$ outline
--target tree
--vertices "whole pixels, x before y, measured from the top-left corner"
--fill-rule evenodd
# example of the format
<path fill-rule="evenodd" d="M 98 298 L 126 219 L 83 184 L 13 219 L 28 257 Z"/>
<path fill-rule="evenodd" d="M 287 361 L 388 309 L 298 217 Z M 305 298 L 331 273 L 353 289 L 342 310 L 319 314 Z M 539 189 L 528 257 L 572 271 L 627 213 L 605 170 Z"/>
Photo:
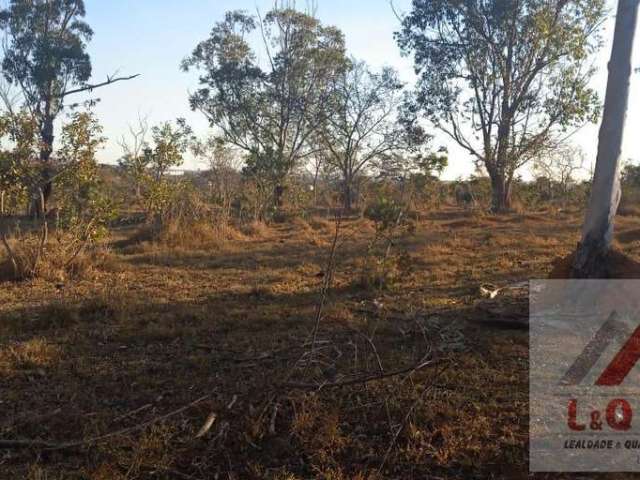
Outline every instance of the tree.
<path fill-rule="evenodd" d="M 107 223 L 111 219 L 115 209 L 113 201 L 106 193 L 99 171 L 96 155 L 106 140 L 102 135 L 103 129 L 91 112 L 76 112 L 70 117 L 70 121 L 62 127 L 60 147 L 56 154 L 58 171 L 54 182 L 59 191 L 56 195 L 56 205 L 58 209 L 58 215 L 62 222 L 61 227 L 77 230 L 77 239 L 85 244 L 105 232 Z"/>
<path fill-rule="evenodd" d="M 5 112 L 0 118 L 0 214 L 5 215 L 8 203 L 18 204 L 27 199 L 30 193 L 34 192 L 38 183 L 37 173 L 34 160 L 37 156 L 38 144 L 38 131 L 37 124 L 27 112 Z"/>
<path fill-rule="evenodd" d="M 576 174 L 584 169 L 585 157 L 583 150 L 579 147 L 571 145 L 559 145 L 558 147 L 548 151 L 541 152 L 540 157 L 533 159 L 533 172 L 547 181 L 548 185 L 549 200 L 552 200 L 554 196 L 553 188 L 555 183 L 559 188 L 562 199 L 565 203 L 569 193 L 569 189 L 576 180 Z"/>
<path fill-rule="evenodd" d="M 108 77 L 105 82 L 93 85 L 88 84 L 92 70 L 90 58 L 85 48 L 93 33 L 88 24 L 82 20 L 86 14 L 83 0 L 11 0 L 7 8 L 0 10 L 0 28 L 8 35 L 2 63 L 2 71 L 6 80 L 20 89 L 25 106 L 38 123 L 41 144 L 39 156 L 41 171 L 41 187 L 43 191 L 45 207 L 52 193 L 54 175 L 51 159 L 54 146 L 54 122 L 65 107 L 65 100 L 68 96 L 88 91 L 123 80 L 127 80 L 136 77 Z"/>
<path fill-rule="evenodd" d="M 213 136 L 195 143 L 193 149 L 195 156 L 206 161 L 209 167 L 206 177 L 208 183 L 210 200 L 220 209 L 222 219 L 226 221 L 230 218 L 233 201 L 239 192 L 241 180 L 240 175 L 240 159 L 237 154 L 233 149 L 226 145 L 222 139 Z"/>
<path fill-rule="evenodd" d="M 144 150 L 145 162 L 148 166 L 149 174 L 145 177 L 147 184 L 144 194 L 148 213 L 152 212 L 161 217 L 166 215 L 180 191 L 179 185 L 168 178 L 171 168 L 177 167 L 183 164 L 184 156 L 195 141 L 191 127 L 182 119 L 177 119 L 174 126 L 171 122 L 165 122 L 151 128 L 152 145 Z"/>
<path fill-rule="evenodd" d="M 619 0 L 613 45 L 609 67 L 609 73 L 602 124 L 600 130 L 598 152 L 594 177 L 589 204 L 583 228 L 582 239 L 577 249 L 572 273 L 574 278 L 601 278 L 606 275 L 607 259 L 613 238 L 614 220 L 621 199 L 620 178 L 620 166 L 632 68 L 632 55 L 640 0 Z"/>
<path fill-rule="evenodd" d="M 51 179 L 60 191 L 56 196 L 56 242 L 49 242 L 48 216 L 41 216 L 40 232 L 36 235 L 32 230 L 21 235 L 18 221 L 16 223 L 14 248 L 10 245 L 5 232 L 0 232 L 0 240 L 14 269 L 16 279 L 31 278 L 51 269 L 40 270 L 42 262 L 60 267 L 60 273 L 66 273 L 72 270 L 76 262 L 87 246 L 107 231 L 108 222 L 113 219 L 115 209 L 112 199 L 104 190 L 95 156 L 104 141 L 101 127 L 90 112 L 74 113 L 62 128 L 60 147 L 56 152 L 55 174 Z M 36 120 L 27 112 L 5 115 L 0 123 L 0 137 L 7 137 L 12 148 L 1 151 L 0 164 L 9 165 L 9 169 L 0 168 L 0 184 L 6 174 L 25 190 L 33 191 L 33 184 L 39 185 L 38 170 L 33 168 L 33 161 L 39 153 L 39 132 Z M 44 196 L 40 190 L 40 198 L 43 203 Z"/>
<path fill-rule="evenodd" d="M 402 20 L 402 28 L 395 36 L 404 54 L 413 54 L 416 71 L 420 76 L 410 112 L 416 115 L 422 112 L 437 127 L 472 155 L 474 159 L 485 167 L 492 183 L 492 209 L 497 212 L 509 210 L 514 173 L 567 130 L 595 120 L 599 112 L 597 96 L 587 85 L 594 71 L 587 61 L 599 44 L 598 31 L 605 15 L 605 0 L 413 0 L 413 10 Z"/>
<path fill-rule="evenodd" d="M 151 155 L 149 155 L 149 145 L 147 139 L 149 128 L 147 121 L 140 117 L 137 127 L 129 126 L 129 138 L 122 137 L 120 144 L 124 155 L 118 161 L 120 167 L 132 181 L 134 185 L 136 200 L 139 202 L 142 198 L 142 187 L 148 174 L 148 170 L 151 159 Z"/>
<path fill-rule="evenodd" d="M 327 161 L 339 171 L 342 177 L 343 199 L 344 208 L 348 210 L 352 208 L 353 199 L 353 183 L 358 174 L 362 173 L 373 161 L 391 157 L 393 153 L 407 152 L 419 148 L 428 138 L 421 130 L 409 129 L 397 121 L 398 110 L 402 103 L 403 95 L 403 86 L 399 79 L 396 71 L 390 68 L 385 68 L 378 74 L 371 72 L 363 62 L 352 62 L 348 70 L 337 78 L 325 125 L 320 134 L 323 146 L 328 153 Z M 396 160 L 404 157 L 396 156 Z"/>
<path fill-rule="evenodd" d="M 182 65 L 185 72 L 193 68 L 201 72 L 200 81 L 201 88 L 192 95 L 190 101 L 192 109 L 200 111 L 206 116 L 212 126 L 218 129 L 226 142 L 244 151 L 247 156 L 245 174 L 255 181 L 264 194 L 272 197 L 272 204 L 278 205 L 282 185 L 289 173 L 313 152 L 309 141 L 322 125 L 323 110 L 330 95 L 330 80 L 346 67 L 344 40 L 340 31 L 332 27 L 325 27 L 314 17 L 291 8 L 276 7 L 263 18 L 236 11 L 227 13 L 224 20 L 214 26 L 209 38 L 198 45 Z M 267 66 L 263 70 L 258 61 L 258 53 L 251 49 L 248 36 L 258 31 L 260 35 Z"/>
<path fill-rule="evenodd" d="M 628 186 L 632 188 L 640 188 L 640 165 L 632 163 L 632 160 L 628 160 L 630 161 L 624 167 L 621 174 L 621 179 L 623 186 Z"/>
<path fill-rule="evenodd" d="M 170 122 L 165 122 L 152 128 L 152 137 L 154 145 L 152 150 L 147 150 L 146 155 L 150 156 L 150 167 L 156 180 L 160 180 L 166 176 L 172 168 L 182 165 L 184 159 L 184 155 L 195 140 L 193 134 L 191 127 L 187 124 L 185 119 L 178 118 L 174 127 Z"/>

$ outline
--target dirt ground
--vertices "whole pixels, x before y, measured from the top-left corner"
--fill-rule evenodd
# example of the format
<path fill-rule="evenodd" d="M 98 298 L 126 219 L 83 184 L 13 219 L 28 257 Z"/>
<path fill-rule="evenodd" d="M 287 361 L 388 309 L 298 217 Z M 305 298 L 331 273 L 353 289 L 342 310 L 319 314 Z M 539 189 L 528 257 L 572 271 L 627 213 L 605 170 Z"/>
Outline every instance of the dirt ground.
<path fill-rule="evenodd" d="M 518 323 L 527 317 L 526 291 L 489 302 L 478 293 L 482 284 L 501 286 L 549 275 L 553 260 L 575 249 L 582 217 L 578 212 L 522 214 L 492 217 L 454 209 L 420 215 L 410 232 L 393 246 L 395 279 L 384 290 L 362 284 L 363 261 L 374 229 L 369 220 L 344 220 L 336 250 L 332 287 L 318 316 L 322 288 L 333 271 L 326 268 L 335 233 L 333 221 L 317 219 L 281 223 L 214 249 L 173 249 L 135 244 L 133 228 L 115 232 L 110 260 L 86 279 L 0 284 L 0 479 L 352 479 L 527 478 L 528 334 Z M 624 216 L 618 220 L 617 247 L 635 259 L 640 258 L 640 217 Z M 2 441 L 28 440 L 41 441 L 18 448 L 2 448 Z"/>

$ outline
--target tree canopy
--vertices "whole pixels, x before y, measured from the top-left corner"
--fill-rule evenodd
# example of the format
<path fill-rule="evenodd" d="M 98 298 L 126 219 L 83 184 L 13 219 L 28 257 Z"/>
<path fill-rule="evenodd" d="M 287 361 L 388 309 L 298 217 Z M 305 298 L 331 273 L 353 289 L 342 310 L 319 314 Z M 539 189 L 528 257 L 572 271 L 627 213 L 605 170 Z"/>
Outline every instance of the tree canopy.
<path fill-rule="evenodd" d="M 320 131 L 321 145 L 328 152 L 326 161 L 340 172 L 343 185 L 343 201 L 345 208 L 350 209 L 352 205 L 352 188 L 355 178 L 371 165 L 392 158 L 392 154 L 404 155 L 418 150 L 431 138 L 413 124 L 405 125 L 398 121 L 399 108 L 402 103 L 404 86 L 395 70 L 389 67 L 383 69 L 378 73 L 373 72 L 363 63 L 354 60 L 346 71 L 335 79 L 332 98 L 324 127 Z"/>
<path fill-rule="evenodd" d="M 403 20 L 401 30 L 395 35 L 404 54 L 412 54 L 419 79 L 411 111 L 415 115 L 423 114 L 439 129 L 443 131 L 484 165 L 492 181 L 494 210 L 508 209 L 512 182 L 515 172 L 570 129 L 595 120 L 600 111 L 597 95 L 588 85 L 594 71 L 589 59 L 600 43 L 598 33 L 605 16 L 605 0 L 414 0 L 412 10 Z"/>
<path fill-rule="evenodd" d="M 276 7 L 265 16 L 251 15 L 241 11 L 228 12 L 224 20 L 214 26 L 209 38 L 198 44 L 182 65 L 185 70 L 196 69 L 201 73 L 199 80 L 200 88 L 190 97 L 191 107 L 205 114 L 211 125 L 221 132 L 225 141 L 247 153 L 247 173 L 272 187 L 279 184 L 306 157 L 311 154 L 309 139 L 322 125 L 324 107 L 330 95 L 330 83 L 347 65 L 343 35 L 337 28 L 325 26 L 311 15 L 289 8 Z M 251 48 L 249 38 L 253 34 L 260 38 L 266 65 L 260 65 L 258 52 Z"/>
<path fill-rule="evenodd" d="M 5 79 L 20 92 L 22 99 L 21 107 L 26 109 L 37 123 L 40 134 L 40 181 L 37 189 L 42 189 L 45 197 L 44 208 L 52 192 L 54 169 L 49 162 L 54 148 L 54 122 L 65 107 L 65 99 L 70 95 L 88 91 L 123 80 L 127 80 L 136 77 L 108 77 L 105 82 L 94 85 L 88 83 L 92 73 L 91 60 L 86 48 L 94 33 L 84 19 L 86 13 L 84 0 L 11 0 L 6 8 L 0 10 L 0 27 L 7 37 L 2 64 L 2 72 Z"/>
<path fill-rule="evenodd" d="M 7 8 L 0 12 L 0 25 L 9 35 L 9 44 L 5 51 L 2 67 L 5 78 L 11 83 L 19 86 L 24 96 L 27 107 L 38 117 L 49 115 L 55 116 L 63 107 L 63 99 L 70 87 L 84 85 L 92 75 L 91 59 L 86 51 L 87 42 L 91 40 L 93 32 L 88 24 L 83 21 L 86 12 L 83 0 L 52 0 L 48 1 L 12 0 Z"/>

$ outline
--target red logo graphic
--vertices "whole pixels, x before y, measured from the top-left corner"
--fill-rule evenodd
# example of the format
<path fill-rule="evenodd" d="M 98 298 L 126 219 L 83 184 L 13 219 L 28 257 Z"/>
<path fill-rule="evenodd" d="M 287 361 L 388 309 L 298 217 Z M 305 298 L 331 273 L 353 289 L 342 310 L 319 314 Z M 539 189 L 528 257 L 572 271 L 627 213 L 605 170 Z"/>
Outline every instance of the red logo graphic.
<path fill-rule="evenodd" d="M 601 327 L 570 368 L 562 379 L 560 383 L 564 385 L 580 385 L 605 351 L 614 340 L 625 341 L 624 345 L 594 383 L 598 386 L 620 386 L 640 358 L 640 325 L 630 336 L 628 327 L 623 323 L 617 320 L 617 315 L 614 311 L 605 324 Z"/>

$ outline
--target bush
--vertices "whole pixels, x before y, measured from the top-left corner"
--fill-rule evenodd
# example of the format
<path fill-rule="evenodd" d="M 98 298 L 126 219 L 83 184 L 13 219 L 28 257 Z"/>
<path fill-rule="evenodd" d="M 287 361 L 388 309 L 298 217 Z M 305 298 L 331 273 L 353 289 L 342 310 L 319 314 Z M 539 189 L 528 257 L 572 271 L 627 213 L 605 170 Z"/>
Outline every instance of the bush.
<path fill-rule="evenodd" d="M 0 258 L 0 277 L 4 280 L 14 280 L 19 281 L 39 278 L 54 282 L 61 282 L 71 278 L 87 278 L 104 265 L 113 265 L 110 252 L 103 246 L 86 242 L 74 231 L 58 231 L 50 237 L 47 230 L 39 232 L 17 233 L 11 238 L 3 238 L 4 254 Z"/>
<path fill-rule="evenodd" d="M 373 237 L 369 243 L 362 268 L 362 273 L 358 285 L 366 289 L 382 290 L 391 288 L 398 278 L 402 276 L 405 263 L 404 254 L 396 255 L 391 251 L 403 235 L 414 233 L 415 225 L 407 219 L 404 206 L 384 196 L 379 196 L 376 202 L 368 206 L 365 211 L 365 217 L 374 222 L 375 230 Z"/>

